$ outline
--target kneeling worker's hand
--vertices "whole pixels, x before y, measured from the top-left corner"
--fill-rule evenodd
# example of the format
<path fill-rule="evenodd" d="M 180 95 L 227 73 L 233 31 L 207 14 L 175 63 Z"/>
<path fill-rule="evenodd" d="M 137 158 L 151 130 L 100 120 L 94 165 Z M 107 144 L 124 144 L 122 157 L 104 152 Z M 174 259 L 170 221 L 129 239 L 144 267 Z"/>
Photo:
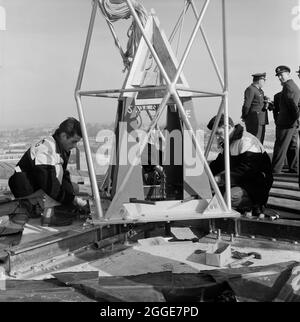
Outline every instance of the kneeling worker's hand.
<path fill-rule="evenodd" d="M 219 176 L 215 176 L 215 180 L 217 184 L 220 184 L 221 182 L 221 177 Z"/>
<path fill-rule="evenodd" d="M 219 173 L 219 174 L 215 176 L 216 183 L 220 186 L 226 185 L 225 184 L 225 172 L 223 172 Z"/>
<path fill-rule="evenodd" d="M 86 207 L 87 205 L 87 201 L 77 196 L 75 196 L 73 203 L 74 205 L 79 207 L 82 208 Z"/>

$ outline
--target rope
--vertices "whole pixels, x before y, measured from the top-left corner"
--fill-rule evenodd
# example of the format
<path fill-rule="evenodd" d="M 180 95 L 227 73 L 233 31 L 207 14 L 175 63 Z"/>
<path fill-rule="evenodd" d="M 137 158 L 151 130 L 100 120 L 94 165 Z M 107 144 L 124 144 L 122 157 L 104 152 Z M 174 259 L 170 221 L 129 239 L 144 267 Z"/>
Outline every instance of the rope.
<path fill-rule="evenodd" d="M 127 32 L 128 41 L 127 44 L 126 52 L 124 52 L 117 36 L 114 28 L 113 23 L 122 19 L 126 19 L 130 18 L 131 14 L 130 10 L 127 4 L 124 0 L 99 0 L 99 6 L 108 24 L 114 38 L 115 44 L 119 50 L 122 57 L 125 69 L 123 71 L 129 68 L 137 48 L 142 35 L 135 20 L 132 21 L 132 23 Z M 134 8 L 144 28 L 146 23 L 148 16 L 146 9 L 140 4 L 135 0 L 131 0 Z"/>

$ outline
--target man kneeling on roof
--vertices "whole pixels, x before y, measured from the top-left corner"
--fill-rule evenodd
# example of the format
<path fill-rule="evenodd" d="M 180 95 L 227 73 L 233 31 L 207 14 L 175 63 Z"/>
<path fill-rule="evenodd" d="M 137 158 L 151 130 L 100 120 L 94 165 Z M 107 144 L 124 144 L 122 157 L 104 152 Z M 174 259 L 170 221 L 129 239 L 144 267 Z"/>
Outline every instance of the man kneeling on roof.
<path fill-rule="evenodd" d="M 248 217 L 252 215 L 256 216 L 263 215 L 264 209 L 268 199 L 269 194 L 273 181 L 271 161 L 262 144 L 256 137 L 249 133 L 239 124 L 235 126 L 233 120 L 229 117 L 229 133 L 230 155 L 231 200 L 232 207 L 242 213 L 246 213 Z M 220 187 L 221 191 L 225 190 L 225 169 L 224 146 L 225 127 L 224 122 L 224 115 L 222 115 L 216 130 L 216 137 L 221 151 L 216 160 L 211 162 L 210 167 Z M 208 129 L 212 130 L 216 119 L 216 115 L 208 124 Z"/>
<path fill-rule="evenodd" d="M 24 198 L 20 202 L 21 206 L 27 210 L 29 217 L 35 217 L 41 215 L 35 211 L 40 205 L 43 211 L 42 220 L 43 225 L 57 226 L 68 225 L 72 223 L 72 218 L 63 216 L 71 212 L 75 209 L 81 209 L 87 206 L 87 202 L 79 197 L 75 196 L 76 185 L 71 182 L 69 173 L 67 167 L 71 151 L 81 139 L 82 135 L 79 121 L 74 118 L 68 118 L 59 125 L 59 127 L 52 136 L 46 137 L 33 145 L 27 150 L 18 163 L 15 169 L 15 173 L 9 178 L 9 186 L 13 195 L 17 198 Z"/>

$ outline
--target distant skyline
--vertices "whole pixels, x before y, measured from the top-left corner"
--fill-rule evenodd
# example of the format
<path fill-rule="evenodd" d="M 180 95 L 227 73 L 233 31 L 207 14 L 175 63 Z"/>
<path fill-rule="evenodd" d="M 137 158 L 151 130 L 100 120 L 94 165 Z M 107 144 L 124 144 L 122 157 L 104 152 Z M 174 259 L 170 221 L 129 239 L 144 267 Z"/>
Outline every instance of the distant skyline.
<path fill-rule="evenodd" d="M 2 66 L 0 66 L 0 129 L 20 126 L 56 124 L 68 116 L 78 117 L 74 97 L 74 90 L 86 35 L 91 9 L 91 0 L 0 0 L 0 5 L 7 9 L 6 31 L 0 31 L 0 51 Z M 300 66 L 300 0 L 226 0 L 227 8 L 229 83 L 229 93 L 230 113 L 235 121 L 240 121 L 244 90 L 251 82 L 251 73 L 267 72 L 268 80 L 264 89 L 267 96 L 271 97 L 280 90 L 280 85 L 274 71 L 277 66 L 283 64 L 291 66 L 293 79 L 300 85 L 295 70 Z M 98 15 L 83 88 L 92 89 L 118 88 L 122 86 L 124 78 L 122 62 L 104 19 L 100 13 Z M 200 35 L 187 62 L 184 72 L 190 86 L 213 91 L 218 89 L 218 82 L 211 65 L 203 42 Z M 168 37 L 183 7 L 184 0 L 141 0 L 149 13 L 153 7 Z M 218 62 L 222 67 L 220 0 L 212 0 L 204 21 L 204 26 Z M 86 99 L 86 122 L 95 123 L 109 123 L 114 122 L 117 104 L 116 100 L 100 99 Z M 215 99 L 196 100 L 196 115 L 199 123 L 204 123 L 217 112 L 218 103 Z M 125 47 L 126 34 L 130 21 L 116 22 L 117 33 Z M 187 40 L 195 21 L 190 12 L 183 32 L 183 45 Z M 204 0 L 194 0 L 200 9 Z M 176 50 L 176 41 L 172 47 Z"/>

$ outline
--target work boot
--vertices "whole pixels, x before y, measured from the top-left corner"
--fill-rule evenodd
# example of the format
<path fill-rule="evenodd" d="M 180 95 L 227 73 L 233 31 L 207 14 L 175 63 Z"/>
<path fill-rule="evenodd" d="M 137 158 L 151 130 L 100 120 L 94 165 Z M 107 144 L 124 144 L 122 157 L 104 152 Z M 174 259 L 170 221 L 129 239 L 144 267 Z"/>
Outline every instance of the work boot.
<path fill-rule="evenodd" d="M 263 207 L 261 206 L 254 206 L 252 209 L 252 215 L 257 218 L 259 218 L 263 213 Z"/>
<path fill-rule="evenodd" d="M 10 221 L 13 223 L 24 226 L 28 221 L 29 219 L 27 215 L 28 214 L 20 213 L 16 213 L 9 216 L 10 217 Z"/>
<path fill-rule="evenodd" d="M 251 219 L 253 216 L 252 211 L 246 211 L 244 214 L 245 217 Z"/>
<path fill-rule="evenodd" d="M 20 200 L 19 203 L 20 208 L 24 209 L 29 219 L 30 218 L 38 218 L 41 216 L 42 210 L 39 204 L 33 204 L 27 199 L 22 199 L 24 200 Z"/>
<path fill-rule="evenodd" d="M 247 208 L 240 209 L 240 213 L 241 213 L 243 217 L 250 218 L 252 218 L 252 212 L 251 208 L 245 207 Z"/>
<path fill-rule="evenodd" d="M 56 207 L 45 209 L 45 210 L 41 218 L 41 225 L 45 227 L 49 227 L 53 226 L 54 227 L 63 226 L 67 226 L 72 225 L 73 221 L 76 217 L 72 212 L 72 208 L 64 206 L 54 206 Z"/>
<path fill-rule="evenodd" d="M 41 221 L 41 226 L 46 227 L 59 227 L 72 225 L 73 221 L 71 218 L 63 218 L 54 215 L 49 218 L 45 219 L 46 218 L 42 216 Z"/>
<path fill-rule="evenodd" d="M 9 216 L 3 216 L 1 217 L 0 218 L 0 236 L 4 236 L 17 234 L 23 231 L 24 227 L 24 225 L 22 225 L 15 223 L 11 221 L 10 220 Z"/>

